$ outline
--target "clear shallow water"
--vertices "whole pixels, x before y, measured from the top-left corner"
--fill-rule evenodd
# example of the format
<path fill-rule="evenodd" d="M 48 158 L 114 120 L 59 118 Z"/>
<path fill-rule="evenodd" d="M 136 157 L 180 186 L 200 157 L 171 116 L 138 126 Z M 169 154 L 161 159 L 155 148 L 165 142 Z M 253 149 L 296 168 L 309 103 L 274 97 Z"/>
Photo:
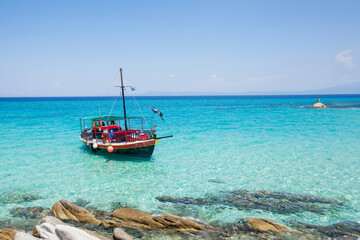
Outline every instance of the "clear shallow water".
<path fill-rule="evenodd" d="M 164 113 L 165 121 L 155 118 L 159 136 L 173 134 L 175 138 L 160 140 L 151 159 L 117 157 L 112 155 L 93 155 L 79 141 L 79 117 L 97 114 L 99 103 L 103 114 L 109 114 L 114 100 L 107 98 L 82 98 L 0 99 L 2 139 L 0 147 L 0 196 L 27 192 L 38 195 L 43 199 L 22 203 L 0 203 L 0 221 L 11 219 L 10 209 L 17 207 L 40 206 L 49 207 L 61 198 L 74 201 L 80 198 L 90 201 L 90 205 L 109 211 L 113 202 L 123 202 L 141 210 L 156 214 L 166 212 L 195 217 L 207 222 L 219 221 L 234 222 L 249 216 L 261 217 L 284 223 L 294 220 L 323 225 L 347 220 L 360 221 L 360 184 L 358 179 L 360 174 L 360 96 L 324 96 L 320 100 L 330 108 L 318 110 L 309 108 L 316 100 L 316 96 L 288 97 L 151 97 L 137 98 L 144 115 L 153 115 L 147 105 L 152 105 Z M 257 210 L 240 210 L 224 205 L 208 206 L 180 205 L 158 202 L 156 196 L 199 197 L 234 189 L 278 191 L 321 196 L 344 201 L 346 206 L 337 211 L 322 215 L 307 212 L 286 215 Z M 113 114 L 121 114 L 121 101 L 116 101 Z M 129 115 L 136 115 L 135 104 L 128 102 Z"/>

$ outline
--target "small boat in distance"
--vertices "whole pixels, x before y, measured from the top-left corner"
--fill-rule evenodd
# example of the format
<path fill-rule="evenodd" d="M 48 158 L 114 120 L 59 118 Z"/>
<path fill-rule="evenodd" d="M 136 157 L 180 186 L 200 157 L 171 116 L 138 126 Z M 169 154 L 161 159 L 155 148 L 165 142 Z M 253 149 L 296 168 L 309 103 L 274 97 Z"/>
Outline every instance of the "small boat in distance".
<path fill-rule="evenodd" d="M 80 130 L 81 128 L 80 140 L 94 152 L 103 151 L 111 153 L 130 155 L 136 155 L 150 157 L 154 150 L 155 146 L 159 139 L 171 137 L 173 136 L 157 137 L 156 134 L 156 125 L 150 128 L 144 128 L 145 121 L 144 117 L 127 117 L 126 112 L 126 107 L 124 93 L 124 87 L 122 74 L 122 70 L 120 67 L 121 87 L 120 85 L 123 104 L 123 116 L 115 116 L 111 115 L 103 116 L 93 116 L 80 118 Z M 139 124 L 134 126 L 134 123 Z"/>

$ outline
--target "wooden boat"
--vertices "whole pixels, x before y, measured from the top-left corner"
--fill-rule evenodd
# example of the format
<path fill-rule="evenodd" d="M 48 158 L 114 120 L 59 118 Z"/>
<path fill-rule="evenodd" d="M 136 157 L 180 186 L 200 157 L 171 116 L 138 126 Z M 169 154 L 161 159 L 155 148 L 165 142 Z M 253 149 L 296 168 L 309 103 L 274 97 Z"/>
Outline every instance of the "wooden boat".
<path fill-rule="evenodd" d="M 123 110 L 124 116 L 115 116 L 111 115 L 103 116 L 93 116 L 80 118 L 80 130 L 81 128 L 80 140 L 94 152 L 103 151 L 111 153 L 130 155 L 138 155 L 147 157 L 151 156 L 158 141 L 163 138 L 171 137 L 173 136 L 157 137 L 156 134 L 156 124 L 151 128 L 144 128 L 145 119 L 142 117 L 127 117 L 126 112 L 126 107 L 124 93 L 124 88 L 127 87 L 123 85 L 122 70 L 120 67 L 121 85 L 121 92 L 123 103 Z M 134 126 L 134 122 L 138 122 L 138 126 Z"/>

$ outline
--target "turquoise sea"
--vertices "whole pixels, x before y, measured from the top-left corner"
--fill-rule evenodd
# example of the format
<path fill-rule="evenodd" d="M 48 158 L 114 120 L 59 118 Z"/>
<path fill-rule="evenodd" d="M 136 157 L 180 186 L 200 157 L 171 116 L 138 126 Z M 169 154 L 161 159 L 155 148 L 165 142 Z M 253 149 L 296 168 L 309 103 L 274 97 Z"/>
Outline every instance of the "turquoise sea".
<path fill-rule="evenodd" d="M 217 222 L 236 222 L 245 217 L 260 217 L 286 224 L 294 220 L 313 224 L 326 225 L 342 221 L 360 221 L 360 95 L 329 95 L 320 97 L 328 109 L 310 109 L 318 96 L 212 96 L 190 97 L 138 97 L 135 103 L 131 98 L 127 103 L 129 115 L 137 115 L 137 105 L 145 116 L 154 116 L 148 105 L 163 111 L 165 122 L 156 115 L 153 120 L 157 125 L 157 135 L 162 136 L 172 134 L 173 138 L 159 140 L 152 157 L 148 160 L 136 157 L 119 157 L 108 154 L 94 154 L 87 150 L 79 139 L 79 117 L 98 114 L 100 103 L 102 115 L 110 114 L 115 98 L 107 97 L 40 98 L 0 98 L 0 126 L 2 138 L 0 146 L 0 223 L 17 220 L 9 213 L 12 208 L 36 206 L 49 207 L 60 199 L 75 201 L 83 199 L 89 202 L 88 206 L 110 211 L 117 202 L 154 214 L 171 213 L 195 218 L 208 223 Z M 201 206 L 158 202 L 157 196 L 190 197 L 205 197 L 211 194 L 237 189 L 273 191 L 316 195 L 345 202 L 342 208 L 323 214 L 307 212 L 292 214 L 280 214 L 258 209 L 244 210 L 225 205 Z M 15 198 L 25 194 L 39 196 L 37 200 L 16 202 Z M 119 98 L 115 104 L 112 114 L 121 115 L 122 106 Z"/>

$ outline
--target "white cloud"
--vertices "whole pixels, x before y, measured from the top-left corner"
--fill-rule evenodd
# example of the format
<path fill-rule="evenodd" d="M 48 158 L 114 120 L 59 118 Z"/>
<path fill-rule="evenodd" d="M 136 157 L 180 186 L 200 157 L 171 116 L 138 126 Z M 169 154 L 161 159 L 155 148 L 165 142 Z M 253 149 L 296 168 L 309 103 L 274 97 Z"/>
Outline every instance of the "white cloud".
<path fill-rule="evenodd" d="M 174 78 L 175 76 L 175 74 L 169 74 L 168 77 L 170 78 Z"/>
<path fill-rule="evenodd" d="M 354 66 L 354 63 L 352 61 L 352 56 L 350 56 L 350 53 L 353 51 L 349 49 L 347 50 L 345 50 L 339 53 L 335 56 L 335 59 L 340 63 L 345 65 L 345 66 L 350 68 Z"/>
<path fill-rule="evenodd" d="M 210 77 L 211 80 L 216 81 L 223 81 L 224 79 L 219 77 L 215 74 L 212 74 Z"/>

